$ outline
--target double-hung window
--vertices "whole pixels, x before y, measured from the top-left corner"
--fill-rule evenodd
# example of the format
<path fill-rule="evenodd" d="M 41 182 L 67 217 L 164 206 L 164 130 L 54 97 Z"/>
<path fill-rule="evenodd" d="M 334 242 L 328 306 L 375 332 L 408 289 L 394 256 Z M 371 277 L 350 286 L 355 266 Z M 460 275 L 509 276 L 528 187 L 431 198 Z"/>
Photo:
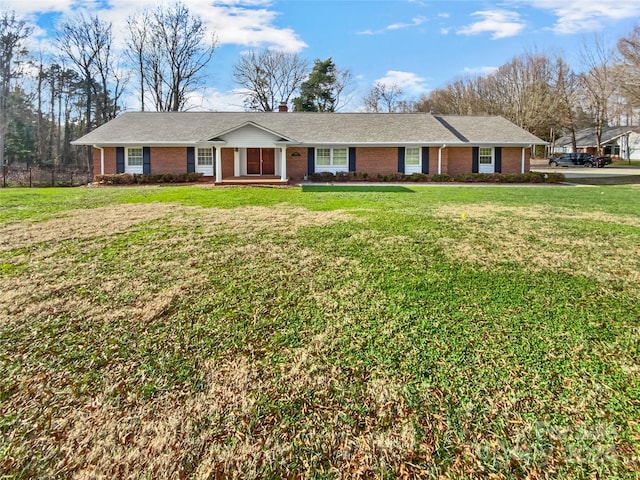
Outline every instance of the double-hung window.
<path fill-rule="evenodd" d="M 348 148 L 317 148 L 316 151 L 315 163 L 316 171 L 321 172 L 330 172 L 335 173 L 341 171 L 348 171 Z"/>
<path fill-rule="evenodd" d="M 201 173 L 206 176 L 213 176 L 213 147 L 198 147 L 197 149 L 195 170 L 197 173 Z"/>
<path fill-rule="evenodd" d="M 493 163 L 493 148 L 491 147 L 480 147 L 479 150 L 479 164 L 482 165 L 489 165 Z"/>
<path fill-rule="evenodd" d="M 494 151 L 493 147 L 479 147 L 479 151 L 478 162 L 479 163 L 478 170 L 481 173 L 494 173 Z"/>
<path fill-rule="evenodd" d="M 420 147 L 406 147 L 405 150 L 405 174 L 420 173 L 421 171 L 421 151 Z"/>
<path fill-rule="evenodd" d="M 197 165 L 202 166 L 209 166 L 213 165 L 213 155 L 212 148 L 198 148 L 197 153 Z"/>
<path fill-rule="evenodd" d="M 126 156 L 125 173 L 143 173 L 143 148 L 139 147 L 128 147 L 126 151 Z"/>

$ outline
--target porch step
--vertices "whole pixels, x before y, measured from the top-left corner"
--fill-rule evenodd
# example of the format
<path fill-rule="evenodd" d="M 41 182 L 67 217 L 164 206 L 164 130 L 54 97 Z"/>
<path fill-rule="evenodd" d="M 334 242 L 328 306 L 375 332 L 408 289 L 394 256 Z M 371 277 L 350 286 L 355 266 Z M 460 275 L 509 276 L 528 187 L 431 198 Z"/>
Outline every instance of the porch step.
<path fill-rule="evenodd" d="M 240 176 L 238 177 L 231 177 L 225 178 L 220 182 L 214 182 L 218 185 L 285 185 L 288 183 L 288 179 L 283 181 L 280 176 Z"/>

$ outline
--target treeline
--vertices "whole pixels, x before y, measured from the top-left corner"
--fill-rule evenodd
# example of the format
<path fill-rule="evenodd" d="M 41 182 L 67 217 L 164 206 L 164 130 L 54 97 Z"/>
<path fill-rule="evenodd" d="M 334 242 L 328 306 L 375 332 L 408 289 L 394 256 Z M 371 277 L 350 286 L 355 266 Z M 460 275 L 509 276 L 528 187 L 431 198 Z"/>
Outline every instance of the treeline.
<path fill-rule="evenodd" d="M 562 56 L 535 52 L 528 52 L 516 57 L 489 74 L 457 78 L 423 96 L 417 101 L 404 101 L 401 88 L 393 85 L 375 84 L 364 102 L 368 111 L 418 111 L 439 114 L 480 115 L 501 115 L 523 128 L 548 141 L 552 142 L 561 135 L 572 134 L 575 148 L 575 132 L 583 128 L 594 126 L 599 144 L 603 127 L 610 125 L 638 125 L 640 116 L 640 27 L 636 27 L 632 32 L 619 38 L 615 47 L 608 48 L 600 36 L 585 42 L 579 55 L 582 71 L 575 72 Z"/>
<path fill-rule="evenodd" d="M 185 5 L 179 2 L 174 5 L 143 9 L 127 19 L 123 48 L 117 48 L 112 25 L 95 15 L 80 14 L 60 24 L 52 41 L 53 50 L 46 55 L 30 52 L 25 48 L 34 29 L 12 11 L 0 11 L 0 165 L 16 162 L 49 165 L 90 165 L 90 149 L 72 148 L 69 142 L 115 117 L 123 108 L 122 100 L 125 91 L 137 98 L 137 110 L 180 111 L 191 107 L 195 93 L 207 84 L 206 68 L 212 60 L 217 46 L 216 33 L 207 31 L 201 19 L 192 15 Z M 430 112 L 438 114 L 501 115 L 542 138 L 551 141 L 563 134 L 594 125 L 598 133 L 608 124 L 634 124 L 640 104 L 640 26 L 621 38 L 612 49 L 596 39 L 582 50 L 582 72 L 575 72 L 561 56 L 541 53 L 524 53 L 489 74 L 455 79 L 417 100 L 407 99 L 399 86 L 376 82 L 361 103 L 369 112 Z M 265 50 L 243 53 L 230 73 L 244 99 L 244 109 L 259 111 L 274 111 L 284 104 L 296 111 L 335 111 L 344 107 L 351 91 L 352 72 L 337 67 L 331 58 L 310 62 L 294 53 Z"/>
<path fill-rule="evenodd" d="M 141 10 L 126 20 L 125 47 L 118 55 L 112 25 L 95 15 L 79 14 L 59 25 L 53 42 L 55 53 L 37 58 L 25 48 L 34 29 L 12 11 L 0 12 L 0 164 L 22 163 L 90 166 L 91 149 L 72 148 L 70 142 L 115 117 L 123 109 L 122 100 L 125 89 L 137 97 L 139 110 L 180 111 L 189 108 L 193 94 L 206 85 L 205 69 L 212 60 L 217 44 L 215 32 L 208 32 L 202 20 L 194 16 L 183 3 Z M 276 111 L 283 102 L 300 111 L 335 111 L 344 103 L 342 95 L 351 78 L 349 70 L 339 70 L 331 59 L 317 60 L 312 66 L 298 55 L 267 50 L 242 54 L 232 73 L 235 81 L 242 90 L 247 110 Z"/>

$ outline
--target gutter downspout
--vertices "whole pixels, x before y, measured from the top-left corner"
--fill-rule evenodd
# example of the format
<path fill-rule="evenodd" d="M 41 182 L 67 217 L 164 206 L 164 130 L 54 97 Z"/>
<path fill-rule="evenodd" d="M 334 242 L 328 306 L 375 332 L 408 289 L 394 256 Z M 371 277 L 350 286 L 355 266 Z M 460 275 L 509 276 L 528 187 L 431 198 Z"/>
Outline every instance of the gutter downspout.
<path fill-rule="evenodd" d="M 104 175 L 104 148 L 100 147 L 96 145 L 93 145 L 93 148 L 100 150 L 100 175 Z"/>
<path fill-rule="evenodd" d="M 444 144 L 443 145 L 439 147 L 438 156 L 438 173 L 439 175 L 442 174 L 442 150 L 448 145 Z"/>

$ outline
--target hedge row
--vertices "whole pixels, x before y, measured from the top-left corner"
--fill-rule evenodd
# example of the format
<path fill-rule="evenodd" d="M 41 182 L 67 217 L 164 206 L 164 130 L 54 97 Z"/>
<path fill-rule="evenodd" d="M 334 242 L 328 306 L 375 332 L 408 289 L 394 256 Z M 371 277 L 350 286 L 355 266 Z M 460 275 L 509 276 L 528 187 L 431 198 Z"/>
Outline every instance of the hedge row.
<path fill-rule="evenodd" d="M 509 174 L 497 173 L 490 174 L 486 173 L 471 173 L 452 176 L 445 174 L 439 174 L 429 175 L 420 173 L 408 174 L 397 173 L 385 175 L 371 175 L 361 172 L 339 172 L 335 174 L 328 172 L 310 174 L 309 180 L 316 182 L 365 182 L 369 181 L 378 182 L 447 182 L 470 183 L 560 183 L 565 181 L 565 176 L 560 173 L 546 173 L 534 172 Z"/>
<path fill-rule="evenodd" d="M 94 182 L 109 185 L 121 185 L 144 184 L 173 183 L 189 183 L 198 182 L 202 177 L 203 173 L 178 173 L 174 174 L 170 173 L 156 174 L 133 174 L 124 173 L 120 174 L 94 175 Z"/>

